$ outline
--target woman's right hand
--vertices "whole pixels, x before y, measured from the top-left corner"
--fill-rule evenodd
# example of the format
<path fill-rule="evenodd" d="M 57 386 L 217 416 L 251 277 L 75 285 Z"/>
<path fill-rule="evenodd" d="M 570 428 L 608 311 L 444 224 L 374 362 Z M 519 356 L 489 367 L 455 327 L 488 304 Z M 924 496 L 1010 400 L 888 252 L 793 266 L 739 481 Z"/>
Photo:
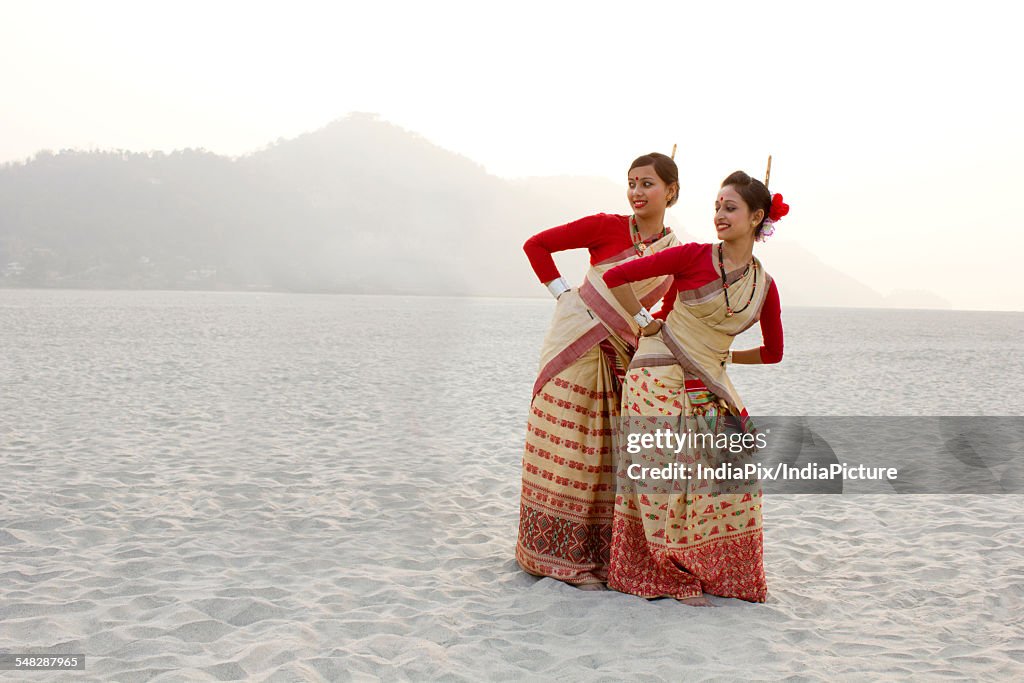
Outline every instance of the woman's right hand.
<path fill-rule="evenodd" d="M 641 336 L 647 337 L 658 333 L 661 329 L 663 323 L 660 319 L 656 319 L 641 330 Z"/>

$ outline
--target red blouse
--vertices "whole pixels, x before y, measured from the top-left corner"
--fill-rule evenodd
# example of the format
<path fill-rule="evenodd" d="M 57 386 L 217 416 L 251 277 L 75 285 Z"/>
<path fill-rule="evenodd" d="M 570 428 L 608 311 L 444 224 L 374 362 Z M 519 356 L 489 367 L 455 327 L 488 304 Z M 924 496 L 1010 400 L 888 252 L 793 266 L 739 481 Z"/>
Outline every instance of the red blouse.
<path fill-rule="evenodd" d="M 555 252 L 586 247 L 590 253 L 590 265 L 598 264 L 631 248 L 633 243 L 629 225 L 629 216 L 602 213 L 590 216 L 543 231 L 529 238 L 523 247 L 534 271 L 541 282 L 546 283 L 558 278 L 560 274 L 551 255 Z M 661 310 L 667 313 L 675 296 L 675 291 L 671 289 L 662 301 Z"/>
<path fill-rule="evenodd" d="M 658 253 L 615 266 L 604 275 L 604 281 L 610 288 L 660 275 L 674 275 L 674 281 L 660 311 L 653 315 L 663 320 L 668 314 L 679 291 L 696 289 L 713 281 L 721 281 L 721 274 L 713 257 L 713 244 L 690 243 L 663 250 Z M 782 359 L 784 345 L 780 301 L 775 281 L 773 278 L 760 314 L 759 321 L 764 344 L 760 348 L 761 361 L 766 364 L 777 363 Z"/>
<path fill-rule="evenodd" d="M 602 262 L 630 248 L 632 244 L 628 216 L 608 214 L 596 214 L 538 233 L 527 240 L 523 246 L 535 273 L 543 284 L 560 277 L 551 253 L 579 248 L 587 248 L 590 252 L 592 265 Z"/>

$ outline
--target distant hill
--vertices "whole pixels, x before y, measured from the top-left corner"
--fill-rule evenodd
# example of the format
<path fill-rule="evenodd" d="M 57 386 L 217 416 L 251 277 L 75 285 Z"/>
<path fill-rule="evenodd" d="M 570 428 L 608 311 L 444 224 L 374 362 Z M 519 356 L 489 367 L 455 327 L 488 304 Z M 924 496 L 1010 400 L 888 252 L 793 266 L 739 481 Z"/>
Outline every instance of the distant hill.
<path fill-rule="evenodd" d="M 534 182 L 511 182 L 487 174 L 479 164 L 433 145 L 419 136 L 367 115 L 356 115 L 241 158 L 224 158 L 199 149 L 168 153 L 42 151 L 27 163 L 0 166 L 0 286 L 243 289 L 312 291 L 453 294 L 526 295 L 537 292 L 520 247 L 532 232 L 586 213 L 616 209 L 623 203 L 617 189 L 607 207 L 595 206 L 592 198 L 614 185 L 603 179 L 573 179 L 574 192 L 538 192 Z"/>
<path fill-rule="evenodd" d="M 30 162 L 0 166 L 0 287 L 216 289 L 515 296 L 543 294 L 521 251 L 522 242 L 535 231 L 592 213 L 624 211 L 623 189 L 609 180 L 594 178 L 535 178 L 510 181 L 493 176 L 471 160 L 438 147 L 422 137 L 366 114 L 355 114 L 293 139 L 279 141 L 241 158 L 226 158 L 202 150 L 144 153 L 122 151 L 38 153 Z M 770 263 L 790 304 L 889 306 L 882 295 L 808 256 L 796 245 L 777 244 Z M 578 280 L 586 262 L 585 253 L 558 255 L 567 275 Z M 916 298 L 941 307 L 942 300 L 927 292 Z M 895 299 L 904 303 L 913 293 L 900 293 Z"/>
<path fill-rule="evenodd" d="M 951 309 L 951 303 L 934 293 L 923 291 L 899 290 L 884 296 L 851 276 L 825 264 L 815 255 L 798 244 L 776 236 L 754 250 L 764 261 L 766 268 L 778 281 L 779 291 L 785 306 L 825 306 L 879 308 L 928 308 Z"/>

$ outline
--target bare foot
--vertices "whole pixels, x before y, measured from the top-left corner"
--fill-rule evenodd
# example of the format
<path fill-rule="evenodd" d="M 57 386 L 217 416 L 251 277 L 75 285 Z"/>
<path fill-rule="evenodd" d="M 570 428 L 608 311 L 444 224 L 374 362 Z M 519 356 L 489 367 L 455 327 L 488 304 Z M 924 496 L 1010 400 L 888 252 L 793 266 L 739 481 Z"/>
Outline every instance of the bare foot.
<path fill-rule="evenodd" d="M 575 586 L 579 589 L 586 591 L 604 591 L 608 590 L 605 584 L 597 583 L 588 583 L 586 584 L 579 584 Z"/>
<path fill-rule="evenodd" d="M 701 595 L 702 596 L 678 599 L 678 601 L 686 605 L 702 607 L 715 607 L 715 605 L 708 600 L 705 596 Z"/>

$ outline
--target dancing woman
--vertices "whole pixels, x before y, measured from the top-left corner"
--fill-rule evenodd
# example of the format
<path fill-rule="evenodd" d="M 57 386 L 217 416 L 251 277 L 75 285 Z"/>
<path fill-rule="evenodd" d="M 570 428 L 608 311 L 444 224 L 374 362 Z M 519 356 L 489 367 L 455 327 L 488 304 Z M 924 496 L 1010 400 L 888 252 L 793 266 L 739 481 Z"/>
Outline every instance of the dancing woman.
<path fill-rule="evenodd" d="M 676 162 L 666 155 L 654 153 L 638 157 L 629 168 L 627 196 L 634 215 L 596 214 L 534 235 L 523 246 L 535 273 L 557 300 L 554 317 L 544 342 L 528 420 L 522 479 L 521 512 L 516 557 L 521 567 L 530 574 L 555 578 L 585 589 L 603 589 L 607 576 L 614 497 L 614 466 L 611 444 L 612 422 L 620 411 L 621 381 L 638 340 L 639 325 L 610 294 L 602 277 L 609 268 L 679 244 L 674 234 L 664 224 L 665 209 L 675 203 L 679 190 Z M 576 248 L 589 249 L 591 266 L 578 290 L 571 288 L 557 270 L 551 253 Z M 646 307 L 666 296 L 671 284 L 670 276 L 641 277 L 627 290 Z"/>
<path fill-rule="evenodd" d="M 611 269 L 603 278 L 624 310 L 647 322 L 638 349 L 628 369 L 623 389 L 623 415 L 655 417 L 682 432 L 722 433 L 728 416 L 737 416 L 745 426 L 747 412 L 725 369 L 729 363 L 749 364 L 778 363 L 783 357 L 783 334 L 777 285 L 753 253 L 753 244 L 773 233 L 774 223 L 789 211 L 780 194 L 772 196 L 766 185 L 739 170 L 724 179 L 714 206 L 718 244 L 685 244 Z M 667 596 L 695 605 L 710 605 L 704 593 L 762 603 L 768 595 L 763 564 L 762 495 L 759 486 L 740 494 L 712 492 L 703 481 L 683 480 L 675 493 L 650 495 L 640 493 L 620 474 L 614 514 L 613 542 L 608 587 L 648 598 Z M 653 320 L 628 283 L 674 275 L 672 307 L 664 322 Z M 759 321 L 764 344 L 759 348 L 731 351 L 732 339 Z M 691 464 L 714 455 L 691 445 L 679 456 Z"/>

